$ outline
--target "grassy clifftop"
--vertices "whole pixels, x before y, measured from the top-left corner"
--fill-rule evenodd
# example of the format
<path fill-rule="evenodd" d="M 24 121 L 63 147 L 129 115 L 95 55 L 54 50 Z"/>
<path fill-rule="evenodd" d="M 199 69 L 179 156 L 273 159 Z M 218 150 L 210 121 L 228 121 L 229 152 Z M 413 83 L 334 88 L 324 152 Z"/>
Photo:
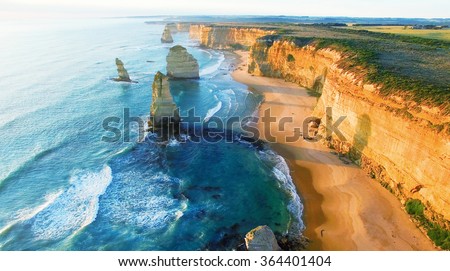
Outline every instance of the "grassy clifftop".
<path fill-rule="evenodd" d="M 389 33 L 381 33 L 364 30 L 357 30 L 339 27 L 332 25 L 314 24 L 264 23 L 215 23 L 214 26 L 245 28 L 257 28 L 276 31 L 275 35 L 260 38 L 273 40 L 280 39 L 293 41 L 300 46 L 304 46 L 308 44 L 314 45 L 317 49 L 324 48 L 331 48 L 343 53 L 347 57 L 339 64 L 344 68 L 363 76 L 367 82 L 378 84 L 382 86 L 380 94 L 385 96 L 394 95 L 402 97 L 407 101 L 413 101 L 420 105 L 425 105 L 433 107 L 439 107 L 445 116 L 450 115 L 450 41 Z M 422 110 L 418 106 L 410 105 L 418 110 Z"/>
<path fill-rule="evenodd" d="M 446 114 L 450 114 L 450 41 L 437 40 L 383 33 L 378 33 L 361 30 L 338 29 L 333 27 L 323 26 L 300 26 L 284 25 L 278 29 L 279 35 L 265 38 L 293 41 L 300 46 L 313 45 L 318 49 L 323 48 L 331 48 L 343 53 L 347 57 L 339 64 L 344 68 L 364 75 L 367 81 L 382 85 L 381 95 L 394 95 L 403 96 L 406 100 L 414 101 L 420 104 L 440 107 Z"/>

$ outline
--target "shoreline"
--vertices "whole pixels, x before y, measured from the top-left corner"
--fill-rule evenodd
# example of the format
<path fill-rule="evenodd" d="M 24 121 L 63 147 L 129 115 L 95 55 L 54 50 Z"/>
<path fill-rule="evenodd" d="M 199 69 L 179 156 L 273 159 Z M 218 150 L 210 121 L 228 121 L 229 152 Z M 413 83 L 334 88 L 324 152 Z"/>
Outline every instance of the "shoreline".
<path fill-rule="evenodd" d="M 327 148 L 319 143 L 311 143 L 300 139 L 294 142 L 286 142 L 285 137 L 292 136 L 295 127 L 300 127 L 303 120 L 310 116 L 318 98 L 309 96 L 306 89 L 280 79 L 255 76 L 247 73 L 247 64 L 248 52 L 236 51 L 240 58 L 237 68 L 232 74 L 234 80 L 248 86 L 249 89 L 263 95 L 264 99 L 258 110 L 261 119 L 266 109 L 270 109 L 272 116 L 279 118 L 289 116 L 293 117 L 293 123 L 286 123 L 284 132 L 279 130 L 273 123 L 269 129 L 264 130 L 261 120 L 257 125 L 262 134 L 268 131 L 276 138 L 276 143 L 270 143 L 270 147 L 287 160 L 295 186 L 304 206 L 303 219 L 306 228 L 303 234 L 311 240 L 308 250 L 437 250 L 433 243 L 420 231 L 403 210 L 400 202 L 377 182 L 372 180 L 356 165 L 344 163 Z M 260 138 L 268 141 L 263 134 Z"/>

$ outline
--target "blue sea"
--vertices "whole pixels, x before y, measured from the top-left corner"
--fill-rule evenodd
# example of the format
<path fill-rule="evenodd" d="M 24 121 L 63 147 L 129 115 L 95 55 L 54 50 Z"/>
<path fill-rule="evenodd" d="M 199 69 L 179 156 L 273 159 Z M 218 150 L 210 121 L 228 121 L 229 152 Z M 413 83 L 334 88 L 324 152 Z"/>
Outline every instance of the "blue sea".
<path fill-rule="evenodd" d="M 199 61 L 201 80 L 176 81 L 171 84 L 174 100 L 183 112 L 193 107 L 204 121 L 213 117 L 226 118 L 252 116 L 263 98 L 231 79 L 229 68 L 238 59 L 233 53 L 199 48 L 197 41 L 189 40 L 188 33 L 174 33 L 174 45 L 161 44 L 160 39 L 165 24 L 145 24 L 144 19 L 122 18 L 117 19 L 62 20 L 56 21 L 0 21 L 0 149 L 0 250 L 231 250 L 240 244 L 245 233 L 259 225 L 269 225 L 277 235 L 298 235 L 304 227 L 301 218 L 303 208 L 294 186 L 285 160 L 267 147 L 260 147 L 235 137 L 229 142 L 209 143 L 205 140 L 181 142 L 173 137 L 167 144 L 160 144 L 150 132 L 144 141 L 138 141 L 136 124 L 132 126 L 133 133 L 129 141 L 104 142 L 101 137 L 108 136 L 102 125 L 105 118 L 116 117 L 122 119 L 117 126 L 123 131 L 124 110 L 128 109 L 131 116 L 146 119 L 149 114 L 153 76 L 158 71 L 165 72 L 166 56 L 171 46 L 181 44 Z M 110 79 L 117 76 L 115 61 L 116 56 L 123 61 L 134 84 L 115 82 Z"/>

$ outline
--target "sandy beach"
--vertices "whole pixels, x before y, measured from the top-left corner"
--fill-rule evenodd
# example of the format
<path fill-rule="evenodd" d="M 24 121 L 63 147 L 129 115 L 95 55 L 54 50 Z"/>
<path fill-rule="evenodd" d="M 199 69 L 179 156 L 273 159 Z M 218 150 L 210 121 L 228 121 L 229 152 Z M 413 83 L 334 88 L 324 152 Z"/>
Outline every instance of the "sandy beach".
<path fill-rule="evenodd" d="M 276 139 L 276 143 L 271 143 L 272 147 L 288 161 L 295 184 L 305 206 L 304 219 L 306 226 L 305 235 L 312 240 L 309 250 L 436 250 L 435 246 L 415 225 L 404 211 L 400 202 L 377 182 L 368 177 L 363 171 L 353 164 L 346 164 L 342 161 L 329 149 L 319 143 L 307 142 L 301 138 L 292 143 L 287 143 L 284 137 L 293 135 L 294 127 L 300 127 L 304 119 L 310 116 L 317 101 L 316 97 L 308 95 L 307 90 L 295 84 L 279 79 L 253 76 L 247 73 L 247 52 L 237 52 L 241 57 L 241 62 L 232 77 L 237 81 L 247 85 L 249 89 L 263 94 L 265 98 L 259 110 L 261 118 L 265 110 L 270 108 L 272 116 L 279 118 L 289 116 L 293 117 L 293 123 L 286 123 L 284 131 L 280 131 L 277 123 L 271 125 L 270 129 L 271 133 Z M 262 121 L 257 126 L 262 129 Z M 261 133 L 264 140 L 264 133 Z"/>

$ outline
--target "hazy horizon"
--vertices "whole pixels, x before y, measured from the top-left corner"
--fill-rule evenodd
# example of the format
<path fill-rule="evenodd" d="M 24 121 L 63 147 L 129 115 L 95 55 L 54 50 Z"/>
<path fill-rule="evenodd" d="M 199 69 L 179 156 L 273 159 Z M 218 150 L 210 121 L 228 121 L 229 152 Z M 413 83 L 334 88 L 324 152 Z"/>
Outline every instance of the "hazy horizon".
<path fill-rule="evenodd" d="M 339 1 L 326 0 L 306 1 L 283 0 L 279 1 L 273 0 L 260 1 L 252 0 L 245 1 L 231 0 L 224 2 L 213 2 L 205 0 L 192 0 L 188 2 L 180 0 L 172 0 L 168 2 L 150 2 L 143 0 L 131 0 L 127 1 L 111 0 L 100 0 L 95 2 L 87 0 L 64 0 L 60 1 L 54 0 L 0 0 L 3 2 L 0 17 L 4 19 L 66 18 L 155 16 L 206 16 L 210 15 L 221 16 L 283 16 L 340 17 L 383 18 L 450 18 L 450 2 L 442 0 L 423 1 L 413 0 L 407 2 L 382 0 L 374 1 L 343 0 Z"/>

